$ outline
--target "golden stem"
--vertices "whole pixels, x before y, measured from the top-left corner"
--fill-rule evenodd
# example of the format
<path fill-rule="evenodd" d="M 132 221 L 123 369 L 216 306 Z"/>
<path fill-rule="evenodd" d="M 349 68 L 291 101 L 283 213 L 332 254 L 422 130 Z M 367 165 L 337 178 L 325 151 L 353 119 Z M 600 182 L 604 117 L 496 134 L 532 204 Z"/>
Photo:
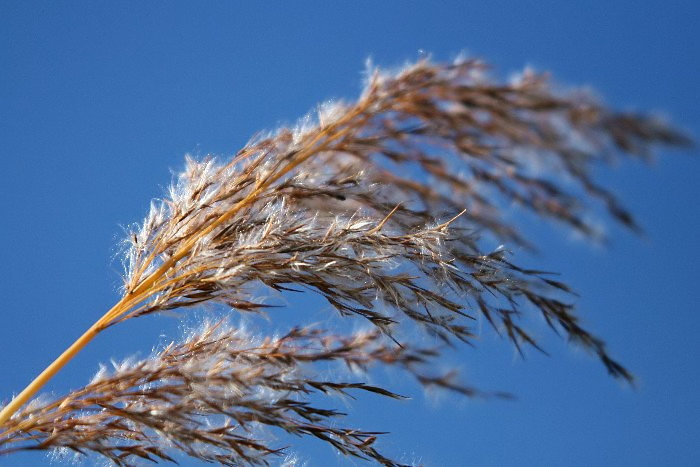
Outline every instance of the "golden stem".
<path fill-rule="evenodd" d="M 101 318 L 94 324 L 41 373 L 19 394 L 6 406 L 0 412 L 0 425 L 7 421 L 16 411 L 30 399 L 62 368 L 101 331 L 106 322 L 106 318 L 116 311 L 120 311 L 126 300 L 126 298 L 121 300 Z"/>

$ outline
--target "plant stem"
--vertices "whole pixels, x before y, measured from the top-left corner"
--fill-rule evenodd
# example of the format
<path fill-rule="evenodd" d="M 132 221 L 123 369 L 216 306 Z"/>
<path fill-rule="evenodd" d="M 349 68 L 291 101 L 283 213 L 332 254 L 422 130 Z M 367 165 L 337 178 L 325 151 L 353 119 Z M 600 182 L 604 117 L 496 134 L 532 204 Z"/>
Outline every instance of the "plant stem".
<path fill-rule="evenodd" d="M 96 322 L 86 331 L 41 373 L 19 394 L 6 406 L 0 412 L 0 425 L 7 421 L 15 412 L 30 399 L 61 369 L 81 350 L 101 331 L 108 320 L 106 318 L 116 312 L 121 311 L 127 301 L 126 297 L 115 305 L 101 318 Z"/>

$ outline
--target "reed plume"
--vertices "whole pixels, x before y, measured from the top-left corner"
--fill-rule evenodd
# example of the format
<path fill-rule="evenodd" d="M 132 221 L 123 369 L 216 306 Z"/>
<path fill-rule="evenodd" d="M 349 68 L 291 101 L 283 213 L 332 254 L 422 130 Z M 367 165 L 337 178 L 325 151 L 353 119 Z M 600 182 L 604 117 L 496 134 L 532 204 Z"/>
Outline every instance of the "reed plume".
<path fill-rule="evenodd" d="M 50 402 L 34 401 L 6 424 L 0 454 L 21 450 L 62 448 L 83 454 L 91 451 L 106 457 L 118 465 L 131 465 L 133 459 L 174 461 L 167 448 L 176 448 L 197 459 L 226 465 L 267 464 L 267 458 L 284 452 L 263 438 L 265 427 L 296 435 L 312 436 L 328 443 L 344 454 L 392 465 L 398 465 L 377 451 L 372 444 L 380 433 L 338 427 L 332 422 L 343 414 L 335 410 L 319 407 L 309 400 L 314 394 L 351 396 L 352 392 L 364 391 L 392 398 L 402 397 L 387 390 L 356 381 L 328 380 L 314 373 L 308 365 L 329 361 L 342 363 L 350 369 L 363 370 L 374 364 L 400 367 L 412 374 L 425 386 L 438 386 L 470 395 L 476 394 L 476 390 L 452 383 L 448 375 L 427 374 L 426 363 L 440 355 L 433 349 L 413 349 L 387 344 L 377 330 L 345 336 L 334 335 L 320 329 L 295 328 L 283 337 L 262 340 L 225 322 L 206 325 L 179 344 L 172 343 L 148 359 L 118 363 L 111 373 L 104 366 L 87 386 Z"/>
<path fill-rule="evenodd" d="M 171 459 L 164 445 L 204 460 L 233 464 L 263 462 L 279 449 L 253 436 L 251 425 L 263 425 L 320 438 L 345 454 L 393 463 L 373 448 L 375 433 L 333 428 L 326 421 L 337 413 L 298 401 L 309 393 L 363 390 L 394 397 L 392 392 L 360 383 L 324 382 L 308 374 L 309 364 L 330 359 L 361 366 L 373 363 L 402 366 L 422 382 L 473 393 L 445 378 L 417 374 L 414 365 L 440 353 L 418 349 L 397 335 L 396 329 L 414 323 L 446 343 L 474 341 L 470 323 L 482 316 L 520 350 L 525 344 L 541 348 L 521 322 L 522 313 L 540 313 L 552 328 L 595 353 L 613 376 L 631 381 L 631 374 L 608 355 L 603 341 L 582 327 L 572 305 L 570 288 L 543 272 L 516 266 L 505 248 L 485 249 L 487 241 L 534 247 L 505 212 L 515 206 L 567 225 L 591 239 L 603 236 L 587 219 L 591 209 L 598 203 L 627 228 L 640 229 L 618 200 L 590 177 L 592 169 L 624 157 L 648 158 L 653 144 L 686 145 L 689 140 L 657 118 L 609 110 L 587 92 L 555 90 L 546 76 L 527 71 L 507 83 L 495 82 L 482 62 L 462 59 L 446 65 L 423 60 L 392 73 L 372 70 L 360 98 L 355 103 L 333 102 L 319 106 L 316 118 L 305 118 L 295 127 L 255 138 L 228 161 L 191 159 L 164 199 L 153 202 L 148 216 L 125 239 L 123 298 L 0 413 L 0 450 L 64 448 L 98 453 L 125 465 L 136 457 Z M 212 303 L 243 312 L 261 311 L 268 305 L 258 299 L 262 289 L 307 290 L 320 294 L 340 315 L 362 317 L 381 332 L 345 337 L 299 329 L 286 337 L 253 346 L 248 337 L 227 326 L 212 328 L 145 361 L 125 366 L 51 403 L 37 401 L 18 411 L 51 377 L 102 330 L 132 317 Z M 203 420 L 221 416 L 224 424 L 206 425 Z"/>

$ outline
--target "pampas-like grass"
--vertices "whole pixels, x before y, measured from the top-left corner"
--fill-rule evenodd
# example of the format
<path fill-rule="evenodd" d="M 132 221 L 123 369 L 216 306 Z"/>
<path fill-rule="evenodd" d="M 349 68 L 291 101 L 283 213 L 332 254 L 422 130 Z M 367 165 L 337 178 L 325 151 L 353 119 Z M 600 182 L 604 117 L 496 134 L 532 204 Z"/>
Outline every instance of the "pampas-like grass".
<path fill-rule="evenodd" d="M 372 446 L 379 433 L 338 427 L 332 422 L 343 413 L 316 406 L 307 399 L 315 394 L 342 394 L 363 391 L 393 398 L 402 397 L 384 389 L 360 382 L 325 379 L 308 368 L 309 363 L 338 361 L 353 369 L 363 370 L 373 364 L 402 367 L 426 386 L 439 386 L 473 395 L 473 389 L 451 383 L 447 375 L 430 376 L 421 368 L 439 353 L 430 349 L 413 349 L 386 344 L 378 330 L 345 337 L 331 334 L 318 329 L 298 328 L 279 338 L 261 340 L 219 321 L 216 325 L 208 324 L 179 344 L 172 344 L 146 360 L 119 363 L 111 374 L 103 367 L 87 386 L 48 403 L 32 402 L 5 425 L 3 455 L 15 450 L 61 448 L 101 454 L 119 465 L 128 464 L 132 458 L 173 461 L 167 448 L 177 448 L 197 459 L 229 465 L 266 464 L 267 458 L 282 452 L 268 443 L 260 427 L 276 429 L 290 434 L 313 436 L 330 444 L 344 454 L 396 466 Z"/>
<path fill-rule="evenodd" d="M 314 362 L 337 360 L 352 366 L 399 365 L 422 381 L 471 395 L 477 392 L 441 376 L 428 376 L 415 369 L 427 359 L 439 358 L 439 352 L 416 349 L 413 343 L 396 338 L 395 328 L 413 322 L 445 342 L 473 342 L 470 325 L 480 314 L 520 350 L 523 345 L 540 346 L 520 322 L 521 313 L 540 313 L 552 327 L 596 354 L 613 376 L 632 381 L 631 373 L 609 356 L 602 341 L 580 326 L 569 299 L 569 288 L 544 273 L 516 266 L 504 248 L 484 252 L 480 236 L 508 244 L 533 246 L 504 213 L 514 205 L 562 223 L 593 239 L 602 235 L 586 220 L 590 207 L 599 202 L 622 224 L 638 230 L 633 218 L 612 195 L 590 178 L 591 169 L 625 156 L 647 158 L 652 144 L 683 145 L 689 140 L 657 119 L 611 111 L 587 93 L 554 91 L 545 76 L 527 72 L 508 83 L 494 82 L 480 61 L 464 60 L 442 65 L 423 60 L 394 73 L 372 71 L 361 97 L 353 104 L 338 102 L 321 106 L 315 119 L 308 117 L 296 127 L 255 139 L 230 160 L 190 160 L 164 200 L 153 202 L 148 217 L 126 238 L 123 295 L 119 302 L 0 412 L 0 454 L 23 449 L 69 448 L 81 453 L 92 451 L 126 466 L 138 458 L 171 460 L 170 450 L 179 450 L 198 459 L 228 464 L 263 463 L 280 449 L 257 437 L 260 425 L 318 438 L 346 454 L 394 465 L 373 447 L 377 434 L 337 427 L 327 422 L 337 412 L 315 406 L 304 398 L 313 393 L 368 391 L 395 398 L 392 391 L 355 382 L 322 380 L 313 371 Z M 284 338 L 255 343 L 229 325 L 214 326 L 141 362 L 127 364 L 52 402 L 35 401 L 20 410 L 46 382 L 96 335 L 121 321 L 148 314 L 214 303 L 242 312 L 263 310 L 266 306 L 253 295 L 261 284 L 275 290 L 300 289 L 319 293 L 343 316 L 364 318 L 379 331 L 346 337 L 300 328 Z"/>

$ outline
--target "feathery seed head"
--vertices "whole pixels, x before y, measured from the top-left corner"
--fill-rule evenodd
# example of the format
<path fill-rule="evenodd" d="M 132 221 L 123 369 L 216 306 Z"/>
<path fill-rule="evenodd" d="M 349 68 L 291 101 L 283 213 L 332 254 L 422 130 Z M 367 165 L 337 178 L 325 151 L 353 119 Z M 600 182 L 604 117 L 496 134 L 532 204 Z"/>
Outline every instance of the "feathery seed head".
<path fill-rule="evenodd" d="M 359 382 L 320 379 L 313 364 L 336 361 L 356 370 L 376 364 L 399 367 L 414 375 L 421 384 L 476 396 L 476 390 L 455 383 L 451 374 L 426 374 L 421 368 L 441 354 L 437 350 L 414 348 L 410 340 L 398 342 L 398 326 L 414 323 L 446 343 L 474 341 L 471 326 L 481 316 L 517 346 L 541 347 L 520 322 L 523 312 L 538 312 L 551 327 L 598 355 L 611 374 L 631 381 L 631 375 L 608 355 L 604 343 L 581 326 L 570 302 L 571 290 L 545 273 L 516 266 L 505 249 L 486 250 L 480 237 L 512 245 L 532 246 L 507 215 L 516 207 L 559 222 L 589 238 L 599 235 L 588 214 L 598 202 L 620 223 L 637 230 L 635 221 L 614 196 L 591 179 L 591 169 L 625 156 L 646 158 L 653 144 L 682 145 L 690 142 L 659 119 L 611 111 L 589 93 L 553 90 L 546 75 L 527 71 L 505 83 L 494 81 L 481 61 L 461 58 L 450 64 L 435 64 L 426 58 L 395 72 L 372 70 L 357 102 L 329 101 L 294 126 L 255 138 L 228 161 L 187 157 L 185 169 L 172 184 L 165 199 L 154 201 L 144 222 L 131 230 L 125 243 L 123 299 L 90 330 L 80 346 L 106 327 L 137 316 L 212 303 L 244 312 L 267 308 L 256 295 L 262 286 L 275 291 L 303 288 L 322 296 L 341 316 L 360 317 L 373 325 L 373 331 L 343 336 L 303 327 L 277 338 L 260 340 L 225 323 L 211 324 L 143 361 L 128 360 L 100 370 L 88 385 L 52 402 L 39 398 L 0 425 L 0 454 L 22 449 L 65 449 L 99 454 L 123 466 L 137 459 L 170 460 L 173 451 L 225 465 L 262 464 L 282 450 L 265 440 L 265 429 L 315 437 L 344 454 L 396 465 L 372 446 L 379 433 L 337 427 L 331 420 L 342 414 L 314 405 L 309 396 L 364 391 L 398 399 L 395 393 Z"/>

